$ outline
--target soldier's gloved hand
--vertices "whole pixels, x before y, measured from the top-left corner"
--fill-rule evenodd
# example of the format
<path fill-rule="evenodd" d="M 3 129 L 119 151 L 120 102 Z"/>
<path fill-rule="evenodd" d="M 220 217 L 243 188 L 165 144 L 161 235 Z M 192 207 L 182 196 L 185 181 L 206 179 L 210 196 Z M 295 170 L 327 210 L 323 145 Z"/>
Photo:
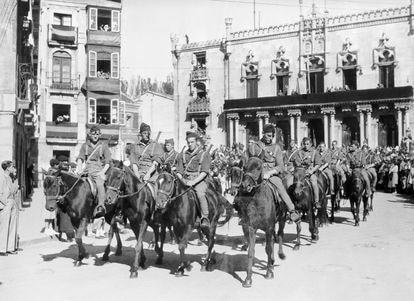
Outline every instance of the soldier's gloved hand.
<path fill-rule="evenodd" d="M 270 172 L 266 172 L 263 174 L 263 178 L 266 180 L 270 178 L 271 177 L 271 173 Z"/>
<path fill-rule="evenodd" d="M 191 180 L 187 180 L 189 181 L 186 181 L 186 185 L 189 186 L 193 187 L 195 184 L 195 182 Z"/>
<path fill-rule="evenodd" d="M 151 176 L 147 173 L 146 173 L 143 178 L 143 181 L 147 182 L 150 178 Z"/>

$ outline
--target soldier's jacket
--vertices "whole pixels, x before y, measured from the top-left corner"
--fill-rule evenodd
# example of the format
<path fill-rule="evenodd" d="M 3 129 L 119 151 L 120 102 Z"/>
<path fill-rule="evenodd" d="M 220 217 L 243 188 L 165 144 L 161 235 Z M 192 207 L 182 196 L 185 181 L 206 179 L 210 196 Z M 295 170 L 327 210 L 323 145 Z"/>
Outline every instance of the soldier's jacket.
<path fill-rule="evenodd" d="M 262 149 L 263 152 L 264 150 L 263 163 L 263 171 L 266 172 L 272 170 L 277 170 L 278 173 L 282 173 L 284 170 L 283 154 L 279 144 L 276 143 L 272 144 L 274 143 L 267 144 L 260 140 L 259 144 Z"/>
<path fill-rule="evenodd" d="M 314 148 L 310 148 L 307 152 L 305 149 L 301 148 L 296 152 L 293 155 L 291 159 L 295 167 L 302 167 L 306 168 L 313 167 L 315 164 L 315 160 L 317 160 L 318 153 Z"/>
<path fill-rule="evenodd" d="M 208 176 L 210 170 L 211 164 L 211 157 L 209 153 L 205 151 L 200 147 L 197 147 L 192 153 L 187 149 L 184 153 L 180 153 L 177 160 L 177 172 L 184 176 L 184 178 L 192 180 L 198 176 L 201 172 L 205 172 Z"/>
<path fill-rule="evenodd" d="M 353 152 L 349 152 L 347 155 L 347 161 L 352 169 L 355 168 L 361 168 L 365 166 L 366 164 L 366 160 L 365 155 L 362 150 L 356 150 Z"/>
<path fill-rule="evenodd" d="M 90 141 L 88 141 L 82 145 L 77 160 L 80 159 L 84 162 L 86 162 L 86 170 L 89 172 L 101 171 L 106 164 L 110 164 L 111 160 L 111 153 L 107 144 L 99 140 L 94 146 Z M 95 148 L 99 148 L 96 150 L 95 152 Z"/>
<path fill-rule="evenodd" d="M 294 167 L 294 165 L 291 159 L 293 156 L 293 154 L 299 149 L 289 149 L 284 153 L 283 158 L 284 164 L 286 165 L 286 169 L 289 171 L 290 170 Z"/>
<path fill-rule="evenodd" d="M 369 152 L 365 154 L 365 158 L 367 166 L 368 165 L 373 164 L 377 164 L 379 161 L 379 159 L 376 154 L 372 152 Z"/>
<path fill-rule="evenodd" d="M 177 161 L 179 153 L 174 150 L 169 151 L 171 152 L 164 152 L 161 158 L 161 164 L 164 165 L 171 165 L 169 166 L 174 167 L 177 165 Z"/>
<path fill-rule="evenodd" d="M 336 164 L 338 160 L 342 160 L 344 159 L 344 155 L 343 150 L 337 147 L 330 150 L 331 154 L 331 158 L 332 164 Z"/>
<path fill-rule="evenodd" d="M 155 142 L 156 141 L 149 140 L 147 144 L 141 141 L 137 144 L 136 144 L 129 150 L 130 154 L 130 160 L 131 164 L 136 164 L 140 173 L 143 174 L 147 173 L 154 161 L 161 165 L 161 158 L 163 155 L 163 150 L 159 143 Z"/>
<path fill-rule="evenodd" d="M 321 165 L 319 166 L 326 164 L 326 163 L 331 164 L 332 159 L 331 156 L 331 152 L 328 150 L 326 150 L 322 153 L 318 152 L 318 155 L 315 155 L 315 165 Z"/>

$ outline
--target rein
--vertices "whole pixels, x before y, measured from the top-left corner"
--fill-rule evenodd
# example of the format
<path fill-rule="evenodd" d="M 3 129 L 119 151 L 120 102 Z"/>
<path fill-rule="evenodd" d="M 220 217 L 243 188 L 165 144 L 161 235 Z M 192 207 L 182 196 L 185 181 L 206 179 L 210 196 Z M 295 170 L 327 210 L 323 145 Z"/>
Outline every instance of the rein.
<path fill-rule="evenodd" d="M 107 186 L 107 189 L 111 190 L 116 192 L 116 199 L 120 199 L 127 198 L 134 196 L 140 193 L 142 189 L 146 187 L 148 183 L 149 182 L 144 182 L 144 184 L 136 191 L 130 194 L 126 194 L 120 195 L 120 188 L 123 181 L 125 181 L 125 171 L 123 171 L 122 174 L 122 176 L 119 187 Z"/>
<path fill-rule="evenodd" d="M 173 197 L 175 184 L 177 180 L 174 176 L 173 185 L 173 189 L 169 192 L 167 192 L 161 189 L 159 189 L 156 191 L 162 194 L 167 196 L 166 204 L 184 195 L 189 192 L 189 191 L 195 189 L 191 186 L 190 186 L 185 190 L 177 195 Z"/>
<path fill-rule="evenodd" d="M 54 197 L 47 197 L 47 200 L 54 200 L 60 203 L 74 188 L 81 179 L 83 177 L 78 177 L 74 184 L 62 195 L 59 195 L 60 191 L 58 191 L 56 196 Z M 66 184 L 62 181 L 61 176 L 53 176 L 54 178 L 58 180 L 59 187 L 60 186 L 63 184 L 66 188 Z"/>

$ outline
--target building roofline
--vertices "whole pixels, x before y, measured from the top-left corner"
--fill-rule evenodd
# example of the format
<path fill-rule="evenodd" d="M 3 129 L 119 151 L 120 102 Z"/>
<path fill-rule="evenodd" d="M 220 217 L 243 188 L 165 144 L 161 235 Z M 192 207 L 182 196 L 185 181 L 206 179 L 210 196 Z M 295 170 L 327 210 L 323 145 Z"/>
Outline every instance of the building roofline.
<path fill-rule="evenodd" d="M 169 95 L 162 93 L 152 91 L 148 90 L 150 91 L 147 91 L 140 96 L 141 98 L 144 95 L 149 93 L 154 95 L 169 99 L 173 101 L 174 99 L 173 100 L 173 95 Z"/>

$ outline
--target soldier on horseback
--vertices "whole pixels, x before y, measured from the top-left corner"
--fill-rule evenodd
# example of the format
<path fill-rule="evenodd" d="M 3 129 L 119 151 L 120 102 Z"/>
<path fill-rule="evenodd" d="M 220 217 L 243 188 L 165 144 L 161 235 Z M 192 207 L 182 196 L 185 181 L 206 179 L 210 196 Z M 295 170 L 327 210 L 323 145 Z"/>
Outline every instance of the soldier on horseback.
<path fill-rule="evenodd" d="M 365 153 L 366 167 L 367 172 L 373 177 L 372 191 L 375 192 L 376 188 L 377 180 L 377 173 L 375 167 L 375 165 L 379 163 L 379 159 L 376 154 L 369 149 L 368 145 L 364 145 L 361 150 Z"/>
<path fill-rule="evenodd" d="M 95 211 L 95 218 L 104 216 L 106 212 L 104 202 L 105 204 L 105 189 L 104 185 L 106 179 L 105 175 L 110 166 L 111 158 L 111 153 L 107 144 L 100 141 L 101 133 L 99 126 L 95 125 L 90 128 L 89 135 L 89 140 L 82 145 L 77 160 L 77 174 L 86 174 L 96 183 L 98 205 Z M 82 170 L 83 163 L 85 163 L 85 168 Z"/>
<path fill-rule="evenodd" d="M 319 200 L 319 190 L 317 181 L 317 177 L 314 173 L 319 167 L 315 162 L 315 157 L 318 155 L 316 151 L 312 146 L 311 139 L 308 137 L 304 137 L 302 141 L 303 147 L 293 154 L 291 161 L 293 161 L 295 168 L 300 167 L 306 169 L 306 172 L 309 177 L 313 190 L 314 197 L 315 207 L 319 209 L 321 208 L 321 204 Z"/>
<path fill-rule="evenodd" d="M 333 139 L 332 143 L 331 152 L 331 168 L 337 171 L 341 177 L 341 181 L 340 186 L 342 187 L 343 185 L 346 181 L 346 177 L 343 164 L 344 154 L 342 150 L 342 149 L 337 146 L 337 141 Z"/>
<path fill-rule="evenodd" d="M 140 129 L 140 133 L 141 137 L 140 141 L 130 149 L 125 150 L 130 153 L 130 159 L 134 173 L 136 176 L 146 182 L 155 182 L 157 175 L 157 168 L 161 163 L 161 158 L 163 154 L 161 146 L 155 141 L 151 140 L 151 130 L 150 126 L 145 123 L 141 123 Z"/>
<path fill-rule="evenodd" d="M 359 149 L 359 144 L 357 141 L 353 141 L 350 146 L 349 149 L 348 156 L 347 154 L 347 159 L 349 166 L 352 170 L 355 169 L 360 169 L 361 173 L 361 175 L 365 184 L 365 192 L 367 197 L 370 197 L 371 193 L 371 186 L 368 174 L 366 169 L 365 168 L 366 164 L 366 160 L 365 155 L 362 150 Z"/>
<path fill-rule="evenodd" d="M 283 154 L 281 148 L 278 143 L 273 143 L 273 139 L 275 135 L 275 128 L 270 124 L 266 124 L 263 128 L 263 136 L 259 143 L 261 147 L 264 152 L 263 161 L 263 179 L 268 180 L 276 189 L 280 195 L 280 199 L 284 202 L 287 207 L 290 214 L 291 220 L 295 222 L 300 220 L 300 215 L 296 211 L 293 203 L 288 194 L 280 176 L 284 170 Z"/>
<path fill-rule="evenodd" d="M 210 228 L 210 223 L 208 217 L 209 212 L 208 203 L 206 195 L 207 189 L 207 180 L 211 165 L 211 158 L 209 152 L 203 150 L 203 146 L 198 144 L 198 142 L 201 137 L 194 132 L 186 132 L 186 139 L 188 148 L 184 153 L 180 153 L 177 160 L 177 176 L 185 185 L 193 187 L 196 192 L 200 204 L 201 218 L 201 227 L 206 228 Z"/>
<path fill-rule="evenodd" d="M 169 139 L 166 139 L 164 145 L 164 152 L 162 157 L 161 155 L 161 162 L 160 169 L 165 169 L 168 165 L 171 170 L 175 170 L 176 168 L 178 156 L 178 152 L 174 150 L 174 139 L 173 138 Z"/>
<path fill-rule="evenodd" d="M 333 173 L 330 167 L 331 165 L 332 160 L 330 151 L 326 149 L 326 144 L 322 141 L 319 145 L 319 156 L 316 156 L 315 160 L 316 160 L 315 164 L 320 166 L 319 167 L 320 172 L 321 171 L 328 177 L 329 181 L 330 190 L 331 198 L 334 197 L 335 192 L 334 185 L 334 180 Z"/>

